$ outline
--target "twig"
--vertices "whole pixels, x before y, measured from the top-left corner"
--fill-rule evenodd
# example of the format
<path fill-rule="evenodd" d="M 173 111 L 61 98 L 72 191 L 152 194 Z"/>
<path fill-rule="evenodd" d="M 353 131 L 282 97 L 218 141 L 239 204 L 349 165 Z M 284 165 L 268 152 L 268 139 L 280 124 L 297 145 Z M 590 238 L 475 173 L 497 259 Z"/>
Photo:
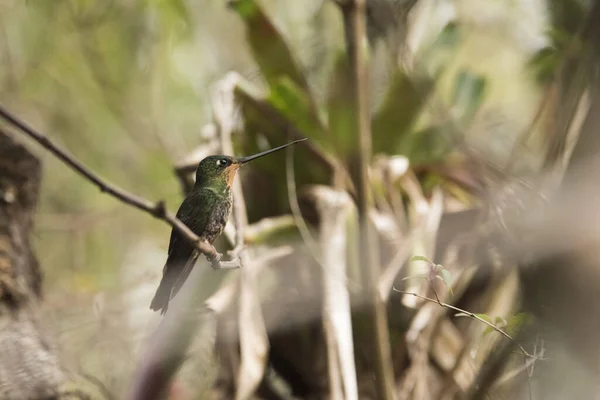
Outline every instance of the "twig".
<path fill-rule="evenodd" d="M 166 209 L 164 201 L 160 200 L 154 204 L 148 200 L 128 192 L 101 178 L 73 156 L 69 154 L 55 144 L 46 136 L 30 127 L 24 122 L 10 113 L 0 104 L 0 116 L 12 125 L 30 137 L 86 179 L 98 187 L 100 191 L 109 195 L 124 203 L 147 213 L 158 219 L 165 221 L 175 229 L 187 240 L 192 244 L 211 261 L 213 267 L 218 269 L 222 268 L 220 261 L 222 256 L 214 247 L 207 242 L 202 240 L 182 222 Z"/>
<path fill-rule="evenodd" d="M 460 313 L 466 314 L 468 316 L 476 320 L 485 324 L 493 329 L 508 339 L 517 346 L 523 355 L 530 358 L 535 358 L 536 356 L 531 354 L 524 349 L 515 339 L 503 330 L 494 324 L 484 319 L 473 313 L 441 301 L 439 299 L 435 299 L 420 295 L 412 292 L 408 292 L 399 290 L 394 287 L 393 290 L 399 293 L 407 295 L 411 295 L 416 297 L 430 302 L 435 303 L 445 308 L 451 309 Z"/>
<path fill-rule="evenodd" d="M 438 305 L 444 308 L 451 309 L 460 313 L 462 313 L 490 327 L 511 341 L 520 351 L 523 357 L 524 368 L 528 369 L 528 359 L 537 359 L 537 356 L 528 352 L 511 336 L 496 325 L 484 319 L 473 313 L 440 301 L 438 295 L 434 286 L 432 285 L 433 290 L 436 298 L 434 299 L 414 293 L 399 290 L 394 287 L 394 291 L 407 295 L 411 295 Z M 533 399 L 533 395 L 531 383 L 531 376 L 528 374 L 528 390 L 529 400 Z"/>
<path fill-rule="evenodd" d="M 492 390 L 500 387 L 516 377 L 519 374 L 524 371 L 527 371 L 528 379 L 532 377 L 531 371 L 532 371 L 534 367 L 537 360 L 544 360 L 544 356 L 545 350 L 542 342 L 542 347 L 538 354 L 537 349 L 537 343 L 535 343 L 536 349 L 535 348 L 536 357 L 528 359 L 524 365 L 507 372 L 507 373 L 499 378 L 492 386 Z M 528 368 L 531 367 L 531 370 Z"/>

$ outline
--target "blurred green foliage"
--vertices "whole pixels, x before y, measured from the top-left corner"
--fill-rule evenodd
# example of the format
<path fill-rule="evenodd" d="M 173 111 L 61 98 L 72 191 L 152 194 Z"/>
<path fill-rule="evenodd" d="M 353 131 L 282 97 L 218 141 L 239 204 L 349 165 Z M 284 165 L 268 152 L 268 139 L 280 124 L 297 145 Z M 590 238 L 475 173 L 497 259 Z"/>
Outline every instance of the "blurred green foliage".
<path fill-rule="evenodd" d="M 332 183 L 335 167 L 344 166 L 357 149 L 352 88 L 353 75 L 344 50 L 340 14 L 333 2 L 234 0 L 228 9 L 223 1 L 148 0 L 116 1 L 54 0 L 0 1 L 0 93 L 4 103 L 20 113 L 98 173 L 113 182 L 150 199 L 165 199 L 170 210 L 175 210 L 181 199 L 180 187 L 173 173 L 173 166 L 203 142 L 201 127 L 210 121 L 209 87 L 229 70 L 236 70 L 246 79 L 234 90 L 244 117 L 244 133 L 236 137 L 236 150 L 247 155 L 288 140 L 290 135 L 309 136 L 312 148 L 294 148 L 297 186 Z M 373 152 L 378 154 L 407 156 L 412 164 L 425 165 L 447 161 L 458 135 L 470 130 L 484 142 L 488 131 L 482 110 L 508 114 L 523 127 L 535 106 L 537 84 L 514 72 L 528 56 L 496 32 L 458 21 L 449 22 L 416 50 L 412 70 L 396 67 L 382 78 L 384 90 L 372 113 Z M 59 320 L 68 321 L 70 313 L 90 313 L 93 295 L 105 291 L 117 302 L 123 291 L 123 269 L 144 269 L 146 261 L 127 258 L 147 242 L 165 253 L 170 227 L 106 197 L 52 157 L 40 151 L 45 170 L 35 241 L 45 273 L 49 306 Z M 247 205 L 251 221 L 289 211 L 284 152 L 257 161 L 244 177 L 248 194 Z M 557 63 L 547 48 L 542 58 L 543 76 L 549 76 Z M 159 272 L 165 259 L 152 256 L 151 268 Z M 438 115 L 436 101 L 453 115 Z M 477 56 L 483 48 L 497 57 Z M 509 144 L 499 150 L 508 153 Z"/>
<path fill-rule="evenodd" d="M 53 1 L 33 0 L 26 2 L 3 1 L 1 22 L 5 40 L 2 46 L 2 94 L 14 108 L 23 109 L 29 119 L 91 167 L 113 182 L 153 199 L 164 198 L 171 210 L 180 202 L 179 187 L 172 174 L 172 165 L 200 143 L 200 127 L 209 120 L 208 87 L 227 69 L 237 69 L 247 78 L 251 89 L 237 88 L 246 121 L 246 136 L 239 151 L 250 153 L 259 149 L 258 143 L 265 139 L 272 144 L 286 140 L 292 126 L 296 133 L 311 138 L 321 157 L 303 149 L 297 149 L 296 167 L 298 183 L 329 183 L 332 172 L 326 160 L 342 162 L 354 149 L 351 120 L 351 71 L 340 45 L 343 41 L 340 16 L 333 4 L 320 5 L 315 1 L 286 10 L 270 2 L 233 1 L 229 10 L 220 2 L 204 2 L 201 8 L 183 0 L 140 0 L 129 2 Z M 86 282 L 85 291 L 109 289 L 123 262 L 123 250 L 138 243 L 140 232 L 156 241 L 158 246 L 165 246 L 168 227 L 113 202 L 53 159 L 42 153 L 48 171 L 43 182 L 38 243 L 41 252 L 56 261 L 48 273 L 49 282 L 77 290 L 78 282 Z M 482 103 L 484 91 L 493 96 L 482 74 L 463 67 L 453 73 L 457 50 L 468 41 L 469 31 L 453 20 L 418 51 L 416 61 L 419 73 L 409 75 L 402 69 L 392 70 L 381 102 L 373 114 L 373 148 L 376 153 L 405 154 L 414 163 L 440 162 L 452 147 L 453 129 L 438 123 L 426 104 L 433 92 L 454 92 L 449 101 L 472 119 Z M 286 188 L 278 186 L 249 200 L 249 212 L 254 219 L 267 215 L 264 204 L 276 204 L 271 210 L 277 214 L 288 210 Z M 284 154 L 256 164 L 268 180 L 284 181 Z M 309 21 L 304 30 L 287 24 L 293 10 L 296 21 Z M 90 213 L 101 215 L 79 231 L 78 224 Z M 318 36 L 317 43 L 305 46 L 309 31 Z M 74 262 L 70 245 L 79 247 L 80 258 Z M 437 79 L 454 81 L 449 90 L 437 83 Z M 276 113 L 264 115 L 265 105 Z M 70 243 L 72 235 L 79 237 L 77 244 Z M 96 226 L 105 226 L 98 234 Z"/>

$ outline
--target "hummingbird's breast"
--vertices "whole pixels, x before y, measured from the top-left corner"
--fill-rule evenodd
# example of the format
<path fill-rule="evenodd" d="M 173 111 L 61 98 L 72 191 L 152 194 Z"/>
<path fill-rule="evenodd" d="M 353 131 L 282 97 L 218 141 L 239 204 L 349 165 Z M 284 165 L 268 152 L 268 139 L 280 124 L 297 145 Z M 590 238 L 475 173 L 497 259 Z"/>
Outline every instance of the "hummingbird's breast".
<path fill-rule="evenodd" d="M 207 221 L 204 231 L 201 236 L 210 243 L 212 244 L 223 231 L 226 225 L 232 210 L 232 197 L 231 193 L 228 189 L 218 200 L 214 202 L 213 206 Z"/>

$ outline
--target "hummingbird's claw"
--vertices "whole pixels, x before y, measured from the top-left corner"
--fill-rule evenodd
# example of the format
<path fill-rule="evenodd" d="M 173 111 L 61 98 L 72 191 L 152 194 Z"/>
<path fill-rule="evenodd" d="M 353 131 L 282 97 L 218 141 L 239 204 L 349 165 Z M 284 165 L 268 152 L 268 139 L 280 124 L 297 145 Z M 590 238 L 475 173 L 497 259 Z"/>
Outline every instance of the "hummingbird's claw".
<path fill-rule="evenodd" d="M 207 255 L 207 259 L 211 262 L 211 267 L 212 265 L 213 269 L 220 269 L 220 263 L 223 257 L 222 253 L 217 252 L 216 251 L 212 257 L 208 257 Z"/>
<path fill-rule="evenodd" d="M 230 260 L 221 262 L 221 269 L 237 269 L 241 267 L 241 264 L 239 258 L 237 258 Z"/>
<path fill-rule="evenodd" d="M 241 267 L 240 259 L 237 257 L 230 260 L 224 261 L 215 261 L 211 263 L 211 265 L 215 270 L 228 269 L 237 269 Z"/>

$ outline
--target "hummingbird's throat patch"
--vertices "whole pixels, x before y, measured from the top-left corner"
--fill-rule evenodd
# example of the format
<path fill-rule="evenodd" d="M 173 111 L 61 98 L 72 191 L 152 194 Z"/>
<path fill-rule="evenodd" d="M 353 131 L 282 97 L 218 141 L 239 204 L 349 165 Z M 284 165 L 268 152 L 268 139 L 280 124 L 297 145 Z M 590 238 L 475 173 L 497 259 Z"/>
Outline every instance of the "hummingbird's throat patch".
<path fill-rule="evenodd" d="M 233 164 L 227 169 L 226 174 L 227 172 L 227 183 L 230 188 L 232 185 L 237 171 L 240 167 L 240 165 L 238 164 Z"/>

